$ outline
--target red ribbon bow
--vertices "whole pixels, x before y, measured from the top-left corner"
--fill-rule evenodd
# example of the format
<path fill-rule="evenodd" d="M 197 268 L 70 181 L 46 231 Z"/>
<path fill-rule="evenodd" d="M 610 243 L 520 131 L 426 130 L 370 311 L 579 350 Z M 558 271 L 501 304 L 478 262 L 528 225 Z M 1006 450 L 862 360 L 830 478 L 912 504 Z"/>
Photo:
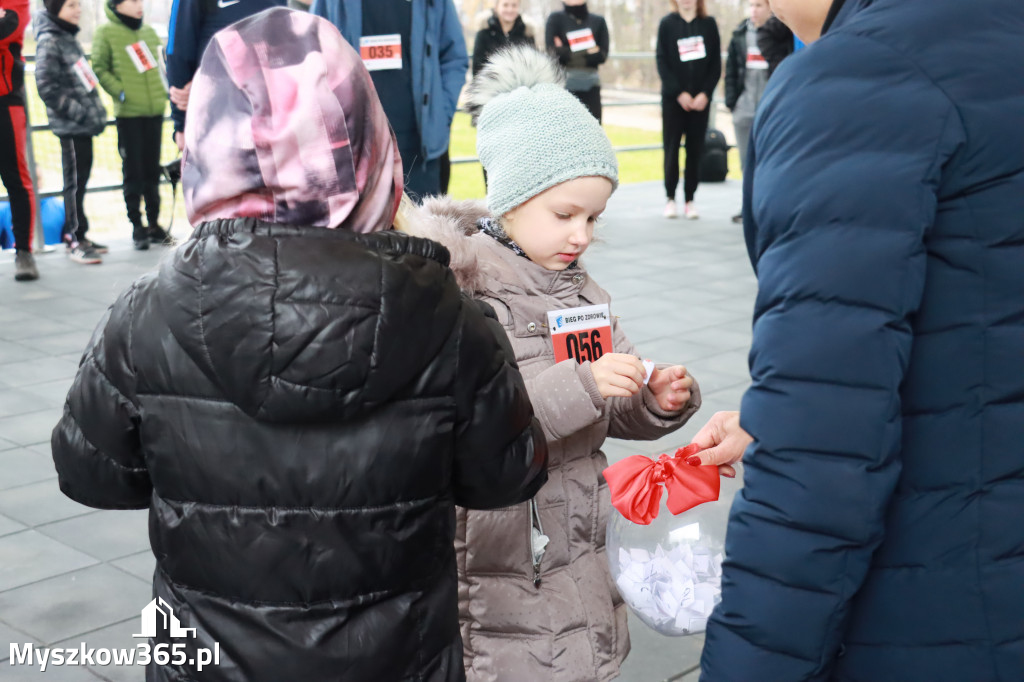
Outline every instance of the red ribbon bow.
<path fill-rule="evenodd" d="M 685 459 L 699 452 L 702 448 L 693 444 L 677 450 L 673 457 L 662 453 L 657 461 L 642 455 L 630 456 L 605 469 L 603 473 L 611 493 L 611 504 L 625 517 L 636 524 L 649 525 L 658 515 L 662 494 L 662 485 L 668 490 L 667 508 L 675 516 L 700 504 L 719 499 L 720 479 L 717 465 L 693 466 L 685 463 Z"/>

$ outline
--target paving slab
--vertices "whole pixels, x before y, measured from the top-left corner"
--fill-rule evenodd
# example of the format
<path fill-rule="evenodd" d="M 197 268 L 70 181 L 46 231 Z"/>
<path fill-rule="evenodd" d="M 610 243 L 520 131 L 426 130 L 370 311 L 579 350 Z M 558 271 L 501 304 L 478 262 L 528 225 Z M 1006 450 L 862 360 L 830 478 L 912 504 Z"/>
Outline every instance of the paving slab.
<path fill-rule="evenodd" d="M 61 637 L 60 646 L 133 646 L 139 611 L 148 601 L 155 561 L 149 548 L 146 512 L 99 512 L 70 501 L 59 492 L 48 455 L 49 430 L 56 424 L 86 343 L 108 306 L 136 277 L 156 267 L 167 249 L 135 252 L 128 238 L 109 240 L 111 250 L 100 267 L 85 267 L 69 262 L 62 252 L 38 255 L 41 279 L 31 283 L 13 282 L 13 258 L 0 257 L 0 461 L 0 657 L 9 654 L 9 643 Z M 605 450 L 612 462 L 632 454 L 656 454 L 686 444 L 716 409 L 737 409 L 749 379 L 745 370 L 756 284 L 743 243 L 742 228 L 729 220 L 739 206 L 739 182 L 700 186 L 697 199 L 701 220 L 668 220 L 662 217 L 663 191 L 660 182 L 624 186 L 613 196 L 585 262 L 589 271 L 610 294 L 625 331 L 646 357 L 688 365 L 701 382 L 706 406 L 680 431 L 653 442 L 607 440 Z M 702 637 L 667 638 L 630 618 L 633 651 L 621 671 L 620 682 L 696 682 Z M 8 666 L 1 657 L 3 681 L 81 682 L 142 680 L 142 668 L 52 668 L 41 674 L 37 669 Z"/>

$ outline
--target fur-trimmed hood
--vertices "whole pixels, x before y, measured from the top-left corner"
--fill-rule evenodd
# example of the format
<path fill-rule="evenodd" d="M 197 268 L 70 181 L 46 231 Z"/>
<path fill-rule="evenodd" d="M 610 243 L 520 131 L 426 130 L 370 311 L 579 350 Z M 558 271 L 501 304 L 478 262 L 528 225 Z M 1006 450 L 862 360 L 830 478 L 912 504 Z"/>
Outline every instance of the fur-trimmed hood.
<path fill-rule="evenodd" d="M 447 248 L 451 256 L 450 266 L 460 287 L 471 294 L 486 291 L 488 279 L 478 258 L 478 245 L 470 237 L 477 233 L 477 224 L 480 219 L 491 215 L 483 201 L 471 200 L 455 200 L 448 197 L 432 197 L 427 199 L 415 211 L 410 222 L 409 232 L 415 236 L 426 238 L 438 242 Z"/>

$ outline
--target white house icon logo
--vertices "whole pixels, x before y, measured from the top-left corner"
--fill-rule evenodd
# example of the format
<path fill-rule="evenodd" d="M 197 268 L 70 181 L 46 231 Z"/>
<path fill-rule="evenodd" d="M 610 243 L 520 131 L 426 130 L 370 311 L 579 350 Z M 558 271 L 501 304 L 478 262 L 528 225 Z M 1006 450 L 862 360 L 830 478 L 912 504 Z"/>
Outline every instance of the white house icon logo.
<path fill-rule="evenodd" d="M 182 628 L 179 620 L 173 613 L 172 607 L 159 597 L 152 600 L 141 612 L 142 633 L 133 635 L 136 638 L 153 638 L 157 637 L 158 621 L 159 617 L 165 629 L 169 630 L 170 637 L 180 637 L 195 636 L 196 628 Z"/>

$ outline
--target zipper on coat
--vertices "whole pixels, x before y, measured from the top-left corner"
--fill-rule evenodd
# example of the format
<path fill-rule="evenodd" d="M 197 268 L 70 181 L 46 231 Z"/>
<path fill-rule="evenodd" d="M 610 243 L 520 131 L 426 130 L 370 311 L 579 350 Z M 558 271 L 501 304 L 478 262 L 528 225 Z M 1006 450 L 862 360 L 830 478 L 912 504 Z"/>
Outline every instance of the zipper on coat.
<path fill-rule="evenodd" d="M 528 529 L 528 544 L 533 570 L 533 586 L 538 588 L 542 581 L 540 565 L 549 540 L 543 531 L 536 499 L 532 498 L 529 502 Z"/>

